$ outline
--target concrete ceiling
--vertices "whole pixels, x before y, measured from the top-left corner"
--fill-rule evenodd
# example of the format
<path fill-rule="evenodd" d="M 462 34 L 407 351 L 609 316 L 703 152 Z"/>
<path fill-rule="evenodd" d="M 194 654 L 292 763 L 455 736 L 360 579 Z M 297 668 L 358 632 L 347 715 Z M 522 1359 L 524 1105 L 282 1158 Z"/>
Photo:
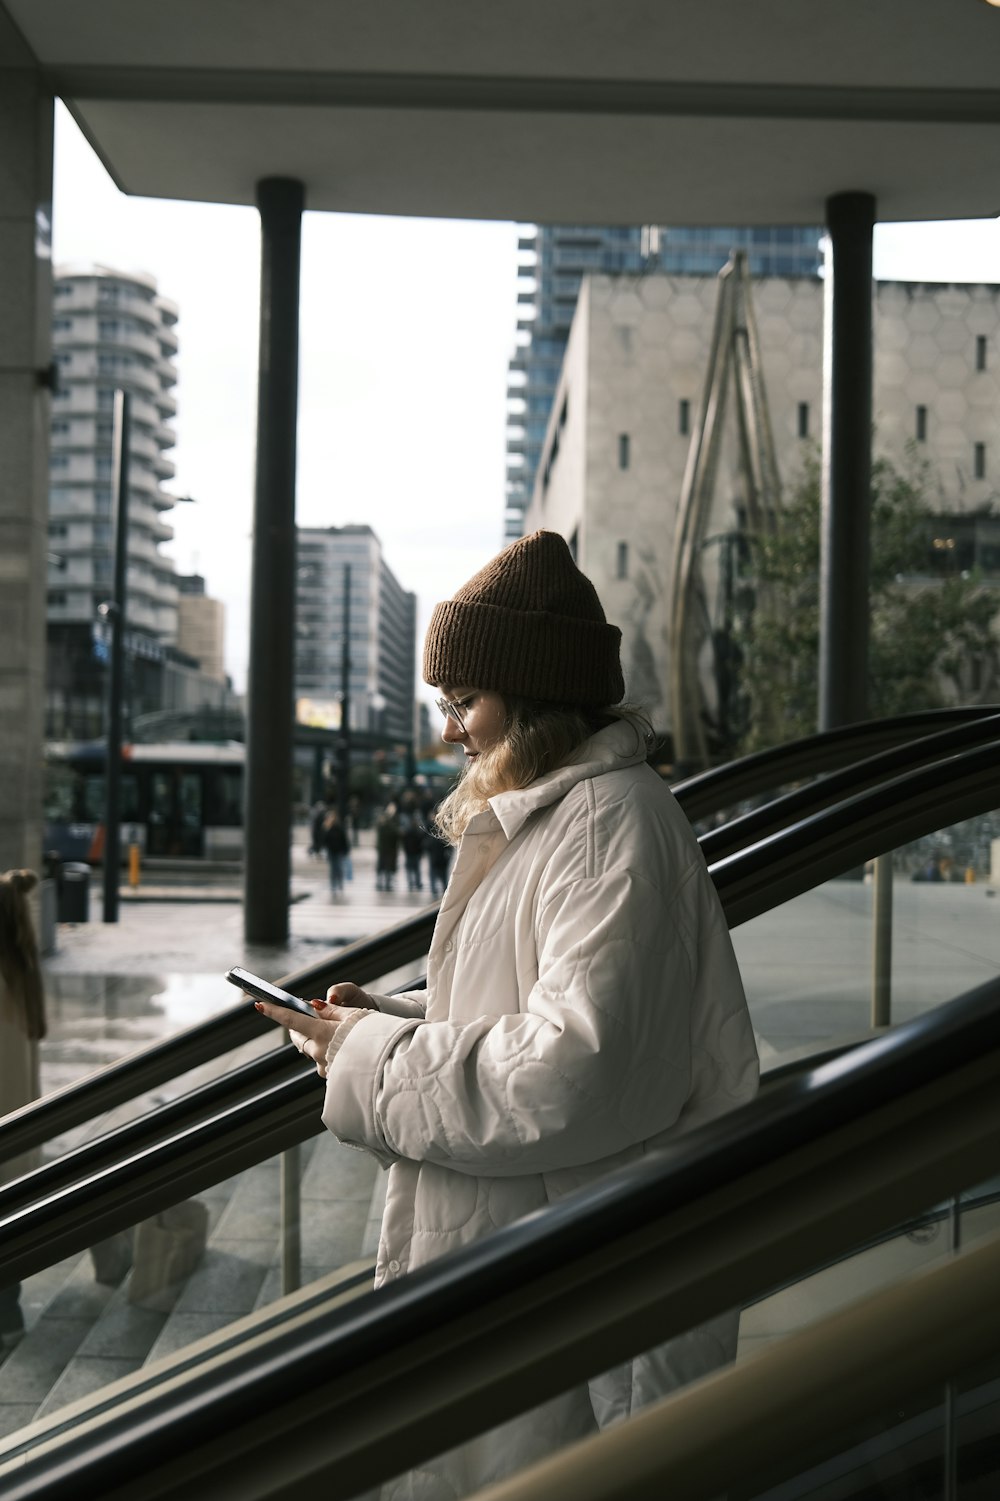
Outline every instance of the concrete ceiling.
<path fill-rule="evenodd" d="M 846 189 L 872 192 L 882 221 L 989 216 L 1000 213 L 1000 13 L 980 0 L 631 0 L 170 0 L 0 0 L 0 39 L 5 10 L 56 93 L 63 97 L 124 191 L 151 196 L 251 204 L 257 179 L 274 175 L 301 178 L 310 209 L 553 222 L 820 223 L 826 196 Z"/>

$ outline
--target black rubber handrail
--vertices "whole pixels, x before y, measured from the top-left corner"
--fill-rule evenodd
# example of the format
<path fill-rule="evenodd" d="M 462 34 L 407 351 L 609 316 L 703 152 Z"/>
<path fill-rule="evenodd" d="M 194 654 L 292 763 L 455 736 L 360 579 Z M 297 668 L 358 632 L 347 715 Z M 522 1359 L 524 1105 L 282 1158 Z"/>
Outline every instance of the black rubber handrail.
<path fill-rule="evenodd" d="M 265 1341 L 250 1336 L 175 1383 L 169 1373 L 135 1400 L 19 1454 L 9 1482 L 12 1501 L 67 1501 L 80 1492 L 110 1495 L 123 1480 L 140 1477 L 178 1453 L 187 1456 L 226 1433 L 245 1434 L 246 1444 L 290 1442 L 292 1429 L 317 1422 L 317 1411 L 302 1412 L 303 1394 L 326 1396 L 340 1420 L 325 1431 L 350 1430 L 350 1413 L 384 1402 L 385 1385 L 421 1384 L 421 1360 L 451 1365 L 482 1323 L 483 1309 L 496 1309 L 513 1344 L 526 1322 L 542 1329 L 541 1311 L 553 1307 L 564 1322 L 579 1316 L 570 1299 L 606 1279 L 605 1253 L 643 1258 L 653 1225 L 664 1245 L 672 1225 L 698 1223 L 698 1208 L 714 1203 L 717 1226 L 725 1192 L 736 1192 L 744 1214 L 748 1183 L 767 1182 L 783 1162 L 797 1165 L 789 1180 L 800 1183 L 817 1147 L 829 1163 L 834 1142 L 855 1155 L 861 1140 L 874 1155 L 882 1145 L 881 1131 L 860 1129 L 866 1119 L 883 1122 L 894 1108 L 897 1139 L 922 1117 L 935 1123 L 943 1111 L 967 1099 L 969 1081 L 976 1079 L 975 1110 L 990 1102 L 986 1132 L 995 1131 L 997 1073 L 1000 1069 L 1000 980 L 995 980 L 857 1049 L 850 1058 L 817 1070 L 683 1137 L 673 1146 L 616 1171 L 602 1181 L 349 1305 L 316 1312 L 302 1327 L 278 1326 Z M 363 1457 L 365 1487 L 420 1457 L 420 1440 L 411 1425 L 405 1450 Z M 765 1272 L 759 1257 L 735 1279 L 742 1298 L 749 1286 L 765 1287 Z M 252 1436 L 254 1414 L 280 1415 L 287 1427 L 278 1440 L 270 1423 L 266 1438 Z M 549 1395 L 566 1376 L 552 1367 L 520 1403 Z M 892 1210 L 870 1193 L 865 1200 L 865 1223 L 875 1226 Z M 331 1495 L 352 1495 L 363 1475 L 342 1472 Z M 638 1338 L 634 1317 L 614 1358 L 628 1358 Z M 495 1409 L 495 1422 L 513 1414 L 508 1388 L 507 1405 Z M 978 1160 L 966 1164 L 968 1174 L 980 1170 Z M 694 1315 L 700 1321 L 710 1314 L 702 1305 Z"/>
<path fill-rule="evenodd" d="M 1000 716 L 999 712 L 973 719 L 878 753 L 831 772 L 699 836 L 704 855 L 710 863 L 748 847 L 751 843 L 788 827 L 792 822 L 912 769 L 938 762 L 950 755 L 981 745 L 991 744 L 1000 753 Z"/>
<path fill-rule="evenodd" d="M 9 1160 L 43 1143 L 260 1035 L 260 1020 L 250 1006 L 236 1006 L 133 1055 L 12 1114 L 0 1126 L 0 1161 Z M 427 952 L 437 911 L 435 906 L 281 979 L 279 983 L 296 994 L 310 996 L 323 993 L 329 985 L 349 979 L 361 984 L 421 958 Z M 939 711 L 853 726 L 760 754 L 686 783 L 702 785 L 705 777 L 730 777 L 741 764 L 756 776 L 760 764 L 772 765 L 798 757 L 803 746 L 812 754 L 879 736 L 901 733 L 900 726 L 913 728 L 947 721 L 955 724 L 958 735 L 971 719 L 970 736 L 977 738 L 976 721 L 997 719 L 996 708 Z M 899 751 L 904 764 L 920 756 L 922 740 Z M 762 810 L 758 827 L 772 831 L 781 826 L 781 813 L 766 821 Z M 877 769 L 878 777 L 891 772 L 891 752 Z M 809 807 L 806 793 L 788 812 Z M 813 796 L 822 806 L 826 794 L 814 787 Z M 722 834 L 721 830 L 702 837 L 704 841 Z M 849 786 L 849 772 L 840 786 Z M 683 798 L 683 784 L 674 793 Z M 870 780 L 870 769 L 860 773 Z"/>
<path fill-rule="evenodd" d="M 128 1101 L 263 1035 L 261 1020 L 250 1003 L 231 1005 L 213 1016 L 12 1113 L 0 1125 L 0 1161 L 7 1161 Z M 287 975 L 276 982 L 293 993 L 309 998 L 323 994 L 330 985 L 348 980 L 364 984 L 422 958 L 427 953 L 437 910 L 434 906 Z M 228 991 L 220 971 L 220 998 Z"/>
<path fill-rule="evenodd" d="M 320 1130 L 312 1070 L 268 1089 L 264 1100 L 224 1108 L 195 1127 L 157 1137 L 156 1111 L 149 1116 L 149 1131 L 156 1139 L 103 1171 L 0 1221 L 0 1280 L 13 1280 L 43 1266 L 52 1254 L 39 1259 L 43 1248 L 55 1244 L 62 1255 L 71 1253 L 235 1172 L 263 1160 Z M 991 746 L 951 757 L 943 764 L 917 770 L 803 820 L 785 832 L 711 867 L 731 927 L 852 867 L 867 854 L 879 852 L 882 840 L 892 847 L 902 826 L 909 838 L 936 826 L 940 813 L 966 816 L 996 807 L 1000 799 L 1000 766 Z M 267 1128 L 268 1111 L 274 1115 L 273 1131 Z"/>
<path fill-rule="evenodd" d="M 805 737 L 745 756 L 673 784 L 672 791 L 693 823 L 763 793 L 770 793 L 790 783 L 836 770 L 860 756 L 866 757 L 946 728 L 1000 713 L 998 703 L 925 711 L 883 719 L 864 721 Z"/>
<path fill-rule="evenodd" d="M 947 826 L 1000 807 L 1000 759 L 992 742 L 916 769 L 843 800 L 710 865 L 731 928 L 783 902 L 852 869 L 864 861 Z"/>

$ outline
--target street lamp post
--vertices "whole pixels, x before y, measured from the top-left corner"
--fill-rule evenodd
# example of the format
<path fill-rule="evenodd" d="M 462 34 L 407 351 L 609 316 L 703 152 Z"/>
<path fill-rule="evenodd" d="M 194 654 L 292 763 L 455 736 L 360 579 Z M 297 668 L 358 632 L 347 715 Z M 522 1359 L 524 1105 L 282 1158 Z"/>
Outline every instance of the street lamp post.
<path fill-rule="evenodd" d="M 339 752 L 340 764 L 340 775 L 338 781 L 338 806 L 341 825 L 346 829 L 348 825 L 350 764 L 350 616 L 351 566 L 348 562 L 343 569 L 343 596 L 341 662 L 341 714 Z"/>
<path fill-rule="evenodd" d="M 128 393 L 120 389 L 115 392 L 113 438 L 113 508 L 114 562 L 112 599 L 102 609 L 110 628 L 110 647 L 105 794 L 105 823 L 103 885 L 103 922 L 118 922 L 119 910 L 121 775 L 124 668 L 124 638 L 127 602 L 127 553 L 130 426 L 130 399 Z"/>

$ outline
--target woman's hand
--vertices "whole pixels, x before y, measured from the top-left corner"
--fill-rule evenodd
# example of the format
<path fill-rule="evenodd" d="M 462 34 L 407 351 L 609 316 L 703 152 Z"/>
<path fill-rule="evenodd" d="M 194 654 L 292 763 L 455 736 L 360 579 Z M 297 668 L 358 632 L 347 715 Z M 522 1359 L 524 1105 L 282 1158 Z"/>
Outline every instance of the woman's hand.
<path fill-rule="evenodd" d="M 321 1077 L 327 1076 L 327 1055 L 331 1041 L 343 1022 L 359 1019 L 364 1010 L 374 1009 L 375 1003 L 368 994 L 352 983 L 346 982 L 329 987 L 326 1001 L 316 999 L 309 1002 L 316 1012 L 314 1020 L 286 1007 L 259 1000 L 255 1000 L 255 1009 L 286 1028 L 293 1043 L 299 1051 L 313 1060 Z"/>

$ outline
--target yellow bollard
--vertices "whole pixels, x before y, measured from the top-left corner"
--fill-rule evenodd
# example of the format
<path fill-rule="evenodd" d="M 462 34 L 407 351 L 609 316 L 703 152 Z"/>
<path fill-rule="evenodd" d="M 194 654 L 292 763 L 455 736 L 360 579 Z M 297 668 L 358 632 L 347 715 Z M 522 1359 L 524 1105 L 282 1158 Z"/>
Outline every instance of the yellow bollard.
<path fill-rule="evenodd" d="M 976 872 L 974 867 L 970 865 L 966 867 L 964 875 L 964 880 L 966 884 L 974 884 L 976 881 Z"/>
<path fill-rule="evenodd" d="M 134 890 L 138 888 L 140 881 L 140 849 L 138 843 L 130 843 L 129 848 L 129 885 Z"/>

